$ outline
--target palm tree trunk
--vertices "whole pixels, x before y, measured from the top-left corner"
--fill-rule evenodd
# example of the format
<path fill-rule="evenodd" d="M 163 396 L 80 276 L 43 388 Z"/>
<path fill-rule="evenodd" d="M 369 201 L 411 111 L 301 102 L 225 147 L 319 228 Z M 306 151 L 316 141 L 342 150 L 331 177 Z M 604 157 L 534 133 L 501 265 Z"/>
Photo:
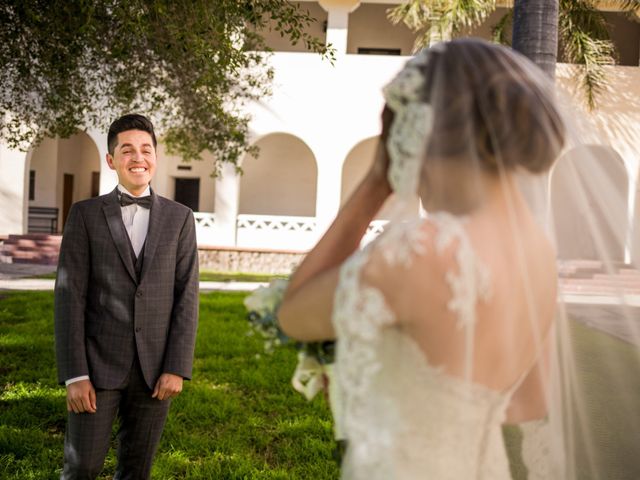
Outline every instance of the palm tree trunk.
<path fill-rule="evenodd" d="M 554 79 L 557 58 L 558 42 L 558 16 L 559 0 L 515 0 L 514 5 L 512 48 L 528 57 Z"/>

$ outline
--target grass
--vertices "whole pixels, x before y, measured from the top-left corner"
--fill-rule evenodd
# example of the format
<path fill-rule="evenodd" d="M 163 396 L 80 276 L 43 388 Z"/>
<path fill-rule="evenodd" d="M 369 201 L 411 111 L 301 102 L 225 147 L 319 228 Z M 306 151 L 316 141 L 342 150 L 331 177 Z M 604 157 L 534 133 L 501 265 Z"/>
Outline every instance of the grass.
<path fill-rule="evenodd" d="M 286 278 L 286 275 L 266 274 L 241 273 L 233 272 L 217 272 L 204 270 L 200 272 L 200 281 L 206 281 L 229 282 L 235 281 L 242 282 L 269 282 L 276 278 Z"/>
<path fill-rule="evenodd" d="M 244 293 L 225 292 L 201 295 L 201 312 L 194 369 L 194 380 L 186 383 L 183 393 L 174 401 L 153 470 L 153 479 L 336 479 L 340 473 L 332 457 L 335 444 L 332 439 L 331 418 L 324 400 L 318 398 L 310 403 L 292 389 L 289 382 L 296 360 L 296 352 L 285 348 L 265 357 L 260 339 L 248 336 L 243 301 Z M 63 436 L 66 415 L 64 389 L 56 384 L 52 315 L 52 292 L 24 292 L 20 293 L 0 293 L 0 479 L 58 479 L 62 461 Z M 592 420 L 594 437 L 600 440 L 595 448 L 585 443 L 578 445 L 578 451 L 597 459 L 601 466 L 600 477 L 614 479 L 640 478 L 640 459 L 637 454 L 637 444 L 621 446 L 617 438 L 640 431 L 640 373 L 628 371 L 622 383 L 609 373 L 626 365 L 637 365 L 638 348 L 575 322 L 573 326 L 576 349 L 584 368 L 579 374 L 591 386 L 584 394 L 584 412 Z M 525 480 L 526 470 L 519 458 L 520 437 L 518 429 L 509 428 L 505 431 L 515 480 Z M 615 398 L 631 412 L 636 405 L 637 416 L 629 418 L 610 406 L 611 392 L 616 392 Z M 115 469 L 115 454 L 111 449 L 101 479 L 111 478 Z M 583 471 L 578 478 L 589 479 Z M 608 352 L 605 357 L 594 352 Z"/>
<path fill-rule="evenodd" d="M 201 295 L 201 319 L 198 334 L 193 382 L 186 382 L 183 393 L 174 400 L 152 473 L 153 479 L 333 479 L 338 477 L 338 468 L 333 456 L 332 424 L 327 406 L 321 397 L 309 403 L 291 388 L 289 381 L 296 363 L 296 352 L 289 349 L 280 349 L 270 356 L 264 356 L 262 342 L 256 337 L 248 337 L 242 302 L 243 293 L 213 293 Z M 52 317 L 53 297 L 51 292 L 4 293 L 0 303 L 0 479 L 58 479 L 62 463 L 63 438 L 66 415 L 64 389 L 56 384 Z M 111 449 L 100 479 L 112 478 L 115 468 L 115 452 Z"/>

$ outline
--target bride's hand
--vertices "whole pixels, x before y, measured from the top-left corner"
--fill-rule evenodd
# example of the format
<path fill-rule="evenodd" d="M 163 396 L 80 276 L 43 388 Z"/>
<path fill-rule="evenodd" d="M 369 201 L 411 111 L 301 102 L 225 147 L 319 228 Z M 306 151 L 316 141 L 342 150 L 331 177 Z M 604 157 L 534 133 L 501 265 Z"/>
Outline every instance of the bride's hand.
<path fill-rule="evenodd" d="M 374 155 L 374 161 L 371 168 L 368 173 L 368 180 L 373 182 L 377 185 L 391 193 L 391 188 L 388 181 L 387 174 L 389 166 L 389 158 L 386 146 L 387 139 L 389 134 L 390 127 L 394 116 L 393 112 L 385 105 L 381 115 L 382 121 L 382 131 Z"/>

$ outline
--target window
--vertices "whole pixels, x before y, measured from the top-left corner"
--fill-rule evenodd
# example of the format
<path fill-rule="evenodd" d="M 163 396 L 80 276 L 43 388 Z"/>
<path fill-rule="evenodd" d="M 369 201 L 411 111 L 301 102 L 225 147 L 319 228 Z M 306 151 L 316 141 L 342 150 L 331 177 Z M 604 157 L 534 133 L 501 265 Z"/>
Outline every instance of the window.
<path fill-rule="evenodd" d="M 358 54 L 381 55 L 397 55 L 397 56 L 401 55 L 401 49 L 391 48 L 380 48 L 358 47 Z"/>

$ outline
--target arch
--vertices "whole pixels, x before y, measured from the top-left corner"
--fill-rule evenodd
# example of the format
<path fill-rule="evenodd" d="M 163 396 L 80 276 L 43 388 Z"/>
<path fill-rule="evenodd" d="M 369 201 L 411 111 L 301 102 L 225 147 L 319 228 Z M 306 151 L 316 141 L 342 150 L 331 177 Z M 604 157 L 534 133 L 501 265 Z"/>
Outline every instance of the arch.
<path fill-rule="evenodd" d="M 243 173 L 240 179 L 239 214 L 297 216 L 313 217 L 316 213 L 316 200 L 318 171 L 315 156 L 306 143 L 296 136 L 285 133 L 271 133 L 261 138 L 253 144 L 259 148 L 258 156 L 246 155 L 242 160 L 241 165 Z"/>
<path fill-rule="evenodd" d="M 340 205 L 343 205 L 370 168 L 373 162 L 376 147 L 379 137 L 375 136 L 360 141 L 351 149 L 345 158 L 342 167 Z"/>
<path fill-rule="evenodd" d="M 99 194 L 100 158 L 99 150 L 91 137 L 84 132 L 79 131 L 67 139 L 46 137 L 37 145 L 29 151 L 25 168 L 25 200 L 27 213 L 29 207 L 58 208 L 57 231 L 62 231 L 68 210 L 73 203 Z M 40 230 L 44 227 L 33 223 L 27 227 L 29 231 Z"/>
<path fill-rule="evenodd" d="M 631 252 L 631 262 L 638 269 L 640 269 L 640 177 L 637 177 L 635 185 L 635 197 L 633 215 L 631 229 L 631 244 L 630 248 Z"/>
<path fill-rule="evenodd" d="M 358 184 L 364 177 L 370 168 L 373 162 L 379 136 L 375 136 L 359 141 L 349 152 L 345 158 L 342 168 L 342 176 L 340 206 L 344 204 Z M 388 220 L 391 201 L 390 197 L 375 216 L 375 220 Z M 415 207 L 415 211 L 419 212 L 419 202 L 416 196 Z"/>
<path fill-rule="evenodd" d="M 557 240 L 558 257 L 562 259 L 606 259 L 623 262 L 625 258 L 625 248 L 628 232 L 628 202 L 629 180 L 624 162 L 620 155 L 611 147 L 599 145 L 590 145 L 572 149 L 559 159 L 552 171 L 550 183 L 551 214 Z"/>

